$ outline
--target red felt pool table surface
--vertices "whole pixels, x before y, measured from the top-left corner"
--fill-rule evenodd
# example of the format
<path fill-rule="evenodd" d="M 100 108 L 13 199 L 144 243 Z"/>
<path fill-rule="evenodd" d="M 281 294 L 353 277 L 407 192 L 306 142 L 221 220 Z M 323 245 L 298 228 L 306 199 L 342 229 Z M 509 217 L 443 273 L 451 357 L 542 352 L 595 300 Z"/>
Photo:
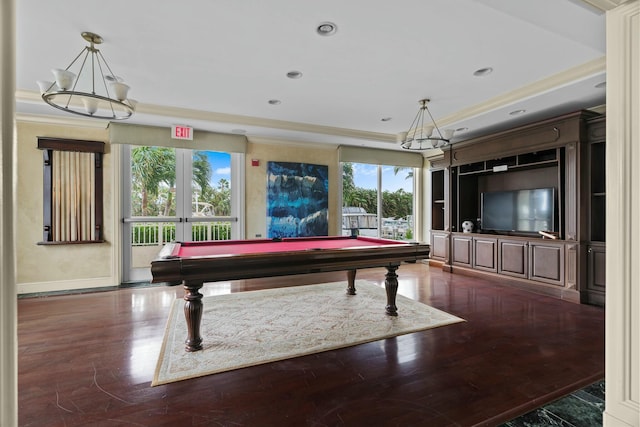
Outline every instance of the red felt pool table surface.
<path fill-rule="evenodd" d="M 176 247 L 174 252 L 167 256 L 172 257 L 184 258 L 191 257 L 210 257 L 218 255 L 233 255 L 298 251 L 359 248 L 389 245 L 401 245 L 407 243 L 400 241 L 363 237 L 352 238 L 347 236 L 333 236 L 329 237 L 288 238 L 280 239 L 240 240 L 206 242 L 185 242 Z"/>

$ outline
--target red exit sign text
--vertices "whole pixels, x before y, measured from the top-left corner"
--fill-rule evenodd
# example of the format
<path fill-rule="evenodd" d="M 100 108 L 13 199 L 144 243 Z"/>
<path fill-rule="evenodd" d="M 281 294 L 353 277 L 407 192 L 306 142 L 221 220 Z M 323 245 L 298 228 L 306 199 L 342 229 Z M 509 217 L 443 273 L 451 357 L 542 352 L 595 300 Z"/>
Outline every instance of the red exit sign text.
<path fill-rule="evenodd" d="M 172 128 L 172 133 L 171 137 L 174 139 L 191 140 L 193 140 L 193 129 L 192 127 L 177 125 L 173 125 Z"/>

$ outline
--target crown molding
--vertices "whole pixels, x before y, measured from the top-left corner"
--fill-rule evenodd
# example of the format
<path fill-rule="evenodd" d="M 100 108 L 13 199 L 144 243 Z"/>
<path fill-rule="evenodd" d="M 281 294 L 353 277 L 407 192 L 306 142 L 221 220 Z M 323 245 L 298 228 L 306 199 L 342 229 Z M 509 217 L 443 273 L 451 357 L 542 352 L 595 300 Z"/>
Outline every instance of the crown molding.
<path fill-rule="evenodd" d="M 23 122 L 43 124 L 54 125 L 72 126 L 77 127 L 100 129 L 107 129 L 109 123 L 100 119 L 83 119 L 71 117 L 63 117 L 20 113 L 16 113 L 16 122 Z"/>
<path fill-rule="evenodd" d="M 596 74 L 606 72 L 606 58 L 605 56 L 571 68 L 565 71 L 522 87 L 518 89 L 493 98 L 476 105 L 460 110 L 450 115 L 438 118 L 438 126 L 441 127 L 468 119 L 523 100 L 529 98 L 575 81 L 590 77 Z"/>
<path fill-rule="evenodd" d="M 231 114 L 149 104 L 137 103 L 136 113 L 157 116 L 169 117 L 177 119 L 194 120 L 278 129 L 295 132 L 325 135 L 396 144 L 396 134 L 383 133 L 294 122 Z M 455 112 L 447 116 L 438 118 L 439 127 L 463 121 L 529 98 L 575 81 L 590 77 L 596 74 L 606 72 L 606 57 L 599 58 L 569 69 L 562 72 L 483 102 Z M 56 116 L 38 116 L 42 122 L 54 122 L 63 124 L 72 123 L 77 126 L 85 126 L 100 127 L 93 119 L 63 119 Z M 38 92 L 33 91 L 17 90 L 16 95 L 16 102 L 41 102 L 41 98 Z M 619 2 L 616 0 L 601 0 L 605 2 Z M 37 121 L 32 116 L 30 121 Z M 262 138 L 265 142 L 269 138 Z"/>
<path fill-rule="evenodd" d="M 231 114 L 149 104 L 137 103 L 135 113 L 168 117 L 179 119 L 224 123 L 231 123 L 239 125 L 261 127 L 297 132 L 327 135 L 396 144 L 395 135 L 384 133 L 310 124 Z M 42 101 L 40 94 L 36 91 L 16 90 L 16 102 L 34 103 Z"/>
<path fill-rule="evenodd" d="M 605 12 L 613 9 L 627 2 L 629 0 L 577 0 L 601 11 Z"/>
<path fill-rule="evenodd" d="M 147 114 L 206 121 L 238 124 L 238 125 L 262 127 L 286 130 L 290 131 L 339 136 L 343 137 L 395 143 L 395 135 L 350 129 L 286 121 L 247 116 L 190 109 L 170 107 L 139 103 L 136 108 L 136 112 L 143 114 Z"/>

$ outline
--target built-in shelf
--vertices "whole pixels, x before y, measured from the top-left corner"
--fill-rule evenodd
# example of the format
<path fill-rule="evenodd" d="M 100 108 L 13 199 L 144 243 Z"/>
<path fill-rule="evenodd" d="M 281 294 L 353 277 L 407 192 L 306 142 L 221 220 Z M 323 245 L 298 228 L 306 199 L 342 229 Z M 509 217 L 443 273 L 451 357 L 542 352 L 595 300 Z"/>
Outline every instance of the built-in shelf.
<path fill-rule="evenodd" d="M 540 167 L 557 164 L 559 158 L 557 149 L 549 149 L 536 152 L 526 153 L 518 155 L 460 165 L 458 168 L 458 174 L 462 175 L 494 172 L 499 171 L 506 171 L 511 169 L 515 169 L 536 167 Z"/>
<path fill-rule="evenodd" d="M 432 257 L 452 272 L 459 270 L 505 277 L 567 299 L 595 303 L 603 294 L 603 282 L 606 197 L 604 160 L 605 154 L 605 118 L 591 111 L 580 111 L 457 143 L 443 151 L 443 158 L 432 162 L 431 202 L 432 222 L 431 242 L 433 249 Z M 482 233 L 481 215 L 482 195 L 490 192 L 513 191 L 535 188 L 554 188 L 555 202 L 553 232 L 557 239 L 543 239 L 535 233 Z M 461 224 L 465 221 L 474 221 L 474 233 L 461 233 Z M 587 289 L 590 293 L 586 301 L 583 295 Z"/>

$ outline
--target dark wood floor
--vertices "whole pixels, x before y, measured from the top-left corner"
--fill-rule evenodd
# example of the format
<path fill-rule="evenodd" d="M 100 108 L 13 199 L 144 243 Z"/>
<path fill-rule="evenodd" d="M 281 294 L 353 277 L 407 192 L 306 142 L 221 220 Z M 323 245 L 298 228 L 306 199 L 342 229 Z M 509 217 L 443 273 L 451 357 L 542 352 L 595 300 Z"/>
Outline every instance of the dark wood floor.
<path fill-rule="evenodd" d="M 399 270 L 400 293 L 464 318 L 466 322 L 362 345 L 156 387 L 150 386 L 171 302 L 182 295 L 182 287 L 145 287 L 87 294 L 19 299 L 19 422 L 21 426 L 318 426 L 466 426 L 499 424 L 604 377 L 604 310 L 525 292 L 492 281 L 446 273 L 423 264 L 403 264 Z M 323 274 L 208 284 L 202 289 L 205 295 L 345 279 L 344 273 Z M 359 270 L 358 278 L 383 283 L 384 269 Z"/>

